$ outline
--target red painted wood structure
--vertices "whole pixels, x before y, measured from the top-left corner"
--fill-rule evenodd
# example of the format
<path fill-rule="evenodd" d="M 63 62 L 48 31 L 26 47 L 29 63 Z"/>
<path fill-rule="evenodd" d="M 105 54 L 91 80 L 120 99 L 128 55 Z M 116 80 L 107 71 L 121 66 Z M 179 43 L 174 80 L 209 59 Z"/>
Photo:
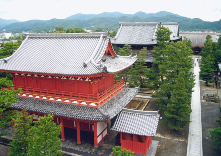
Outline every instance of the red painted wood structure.
<path fill-rule="evenodd" d="M 159 117 L 158 111 L 142 111 L 126 109 L 123 109 L 119 114 L 114 125 L 111 129 L 120 132 L 120 140 L 122 148 L 123 149 L 130 150 L 135 153 L 142 154 L 147 154 L 147 153 L 152 141 L 152 137 L 155 136 L 158 123 Z"/>
<path fill-rule="evenodd" d="M 146 154 L 149 148 L 152 141 L 152 137 L 150 136 L 143 136 L 132 134 L 124 133 L 120 133 L 120 140 L 122 148 L 123 149 L 125 148 L 126 150 L 130 150 L 135 153 L 144 154 Z"/>
<path fill-rule="evenodd" d="M 12 105 L 12 109 L 21 110 L 24 106 L 30 114 L 35 114 L 34 120 L 36 120 L 41 116 L 48 114 L 54 114 L 54 122 L 61 125 L 61 139 L 65 139 L 65 134 L 64 127 L 76 129 L 77 133 L 77 144 L 81 144 L 80 131 L 89 131 L 94 132 L 94 146 L 98 146 L 101 141 L 108 135 L 109 127 L 108 123 L 112 118 L 118 114 L 121 109 L 136 95 L 137 90 L 124 88 L 124 79 L 115 79 L 114 75 L 130 67 L 136 61 L 136 57 L 121 57 L 116 55 L 112 48 L 109 37 L 107 33 L 92 33 L 88 34 L 27 34 L 25 39 L 20 47 L 12 56 L 0 60 L 0 72 L 7 72 L 13 74 L 14 89 L 22 88 L 22 92 L 18 96 L 19 98 L 18 103 Z M 121 105 L 117 101 L 121 99 L 123 99 Z M 112 98 L 116 96 L 118 99 Z"/>

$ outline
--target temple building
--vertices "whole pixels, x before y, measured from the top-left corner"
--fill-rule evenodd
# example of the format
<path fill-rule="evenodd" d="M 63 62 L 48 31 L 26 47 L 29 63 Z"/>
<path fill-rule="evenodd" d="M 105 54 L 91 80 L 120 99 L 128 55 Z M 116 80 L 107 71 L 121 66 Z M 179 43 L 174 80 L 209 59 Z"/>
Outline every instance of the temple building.
<path fill-rule="evenodd" d="M 201 51 L 204 46 L 204 44 L 206 40 L 206 36 L 209 35 L 212 37 L 212 41 L 215 42 L 217 42 L 217 34 L 213 32 L 209 33 L 211 32 L 181 32 L 180 35 L 181 36 L 184 38 L 185 37 L 191 41 L 192 43 L 192 50 L 193 50 L 195 55 L 198 55 Z"/>
<path fill-rule="evenodd" d="M 120 22 L 118 31 L 116 35 L 111 41 L 112 44 L 122 48 L 125 44 L 127 44 L 131 45 L 133 52 L 134 53 L 138 53 L 143 47 L 147 47 L 147 55 L 145 59 L 145 61 L 150 68 L 151 64 L 151 63 L 154 59 L 151 55 L 151 51 L 153 50 L 153 46 L 157 46 L 156 33 L 156 32 L 159 27 L 159 25 L 161 25 L 169 29 L 172 33 L 170 36 L 170 40 L 175 42 L 178 41 L 182 40 L 182 38 L 179 34 L 179 23 L 177 22 L 136 22 L 130 23 L 124 22 Z"/>
<path fill-rule="evenodd" d="M 94 136 L 94 145 L 96 148 L 107 135 L 110 128 L 110 122 L 134 97 L 138 93 L 138 88 L 125 88 L 124 79 L 115 79 L 114 75 L 130 67 L 136 61 L 137 57 L 127 56 L 118 56 L 113 50 L 108 33 L 95 33 L 73 34 L 26 34 L 24 40 L 18 50 L 12 55 L 4 59 L 0 59 L 0 71 L 13 74 L 14 89 L 22 88 L 22 92 L 18 96 L 18 102 L 12 105 L 12 109 L 20 111 L 24 108 L 31 114 L 35 114 L 34 119 L 36 120 L 41 116 L 48 114 L 54 115 L 54 122 L 61 125 L 61 139 L 65 139 L 65 134 L 64 127 L 76 129 L 77 133 L 77 143 L 81 145 L 81 140 L 80 135 L 81 131 L 91 131 Z"/>
<path fill-rule="evenodd" d="M 123 109 L 119 114 L 114 125 L 111 129 L 120 132 L 120 141 L 122 148 L 125 148 L 126 150 L 130 150 L 135 153 L 142 154 L 147 154 L 149 148 L 152 141 L 152 137 L 154 137 L 156 133 L 158 123 L 160 115 L 159 115 L 158 111 L 143 111 L 137 110 Z"/>

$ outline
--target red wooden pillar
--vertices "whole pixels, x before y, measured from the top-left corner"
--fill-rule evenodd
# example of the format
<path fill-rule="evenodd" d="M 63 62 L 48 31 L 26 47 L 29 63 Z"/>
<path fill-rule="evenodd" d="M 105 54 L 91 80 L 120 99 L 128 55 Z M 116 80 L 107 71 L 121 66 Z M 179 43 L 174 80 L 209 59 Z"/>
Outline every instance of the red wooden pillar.
<path fill-rule="evenodd" d="M 81 144 L 80 131 L 80 124 L 79 120 L 76 120 L 76 124 L 77 134 L 77 144 Z"/>
<path fill-rule="evenodd" d="M 60 118 L 61 128 L 61 139 L 64 140 L 65 140 L 64 127 L 64 125 L 63 118 Z"/>
<path fill-rule="evenodd" d="M 132 139 L 133 143 L 132 141 L 132 147 L 131 151 L 134 151 L 134 149 L 136 146 L 135 138 L 135 134 L 133 134 L 133 141 Z"/>
<path fill-rule="evenodd" d="M 120 132 L 120 141 L 122 147 L 122 132 Z"/>
<path fill-rule="evenodd" d="M 97 138 L 97 122 L 95 122 L 94 125 L 94 147 L 98 148 L 96 147 L 98 147 Z"/>

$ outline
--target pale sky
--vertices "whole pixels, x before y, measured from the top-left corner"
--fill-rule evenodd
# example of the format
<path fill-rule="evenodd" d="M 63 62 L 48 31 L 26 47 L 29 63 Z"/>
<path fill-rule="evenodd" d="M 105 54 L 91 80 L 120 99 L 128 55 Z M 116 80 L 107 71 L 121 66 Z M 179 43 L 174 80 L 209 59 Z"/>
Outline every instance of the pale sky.
<path fill-rule="evenodd" d="M 104 12 L 121 12 L 127 14 L 133 14 L 139 11 L 150 13 L 155 13 L 161 11 L 166 11 L 181 15 L 182 16 L 190 18 L 199 18 L 205 21 L 217 21 L 221 19 L 221 0 L 129 0 L 68 0 L 0 0 L 0 18 L 5 19 L 15 19 L 21 21 L 25 21 L 35 19 L 44 20 L 48 20 L 53 18 L 62 19 L 78 13 L 89 14 L 98 14 Z"/>

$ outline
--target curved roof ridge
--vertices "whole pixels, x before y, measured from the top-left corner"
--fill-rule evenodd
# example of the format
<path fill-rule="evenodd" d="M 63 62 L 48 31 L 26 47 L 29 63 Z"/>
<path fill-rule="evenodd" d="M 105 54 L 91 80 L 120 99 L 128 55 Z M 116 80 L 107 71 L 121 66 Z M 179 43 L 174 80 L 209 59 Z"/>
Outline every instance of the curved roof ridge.
<path fill-rule="evenodd" d="M 92 54 L 89 59 L 84 62 L 83 61 L 83 66 L 86 67 L 88 66 L 86 65 L 90 62 L 94 64 L 95 66 L 99 66 L 99 64 L 95 63 L 94 58 L 95 57 L 97 52 L 99 49 L 102 42 L 103 36 L 103 34 L 101 34 L 99 41 Z"/>
<path fill-rule="evenodd" d="M 0 60 L 0 61 L 4 61 L 6 64 L 8 60 L 9 61 L 11 57 L 13 57 L 17 51 L 19 51 L 22 46 L 27 40 L 29 37 L 28 35 L 26 38 L 19 47 L 11 56 L 1 59 Z"/>
<path fill-rule="evenodd" d="M 121 24 L 119 29 L 115 37 L 113 38 L 116 39 L 117 39 L 118 35 L 119 35 L 122 28 L 122 24 Z"/>

